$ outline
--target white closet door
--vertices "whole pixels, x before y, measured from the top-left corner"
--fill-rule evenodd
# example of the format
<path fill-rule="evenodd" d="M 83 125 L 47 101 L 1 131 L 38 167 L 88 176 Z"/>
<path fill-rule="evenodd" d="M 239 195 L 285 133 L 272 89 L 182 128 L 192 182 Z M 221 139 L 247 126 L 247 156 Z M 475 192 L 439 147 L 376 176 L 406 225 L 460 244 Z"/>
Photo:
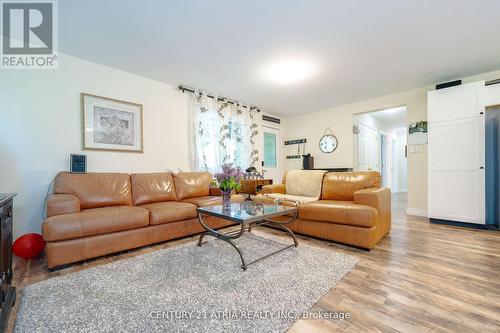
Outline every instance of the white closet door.
<path fill-rule="evenodd" d="M 428 122 L 432 123 L 435 122 L 446 121 L 474 117 L 479 114 L 480 111 L 484 111 L 483 93 L 484 91 L 484 81 L 479 81 L 458 86 L 429 92 L 428 97 Z"/>
<path fill-rule="evenodd" d="M 379 171 L 379 162 L 378 131 L 372 128 L 361 123 L 359 123 L 358 126 L 359 130 L 358 139 L 358 144 L 359 160 L 358 170 L 374 170 Z"/>
<path fill-rule="evenodd" d="M 485 224 L 485 190 L 484 149 L 485 145 L 484 116 L 477 113 L 474 117 L 459 120 L 445 121 L 429 124 L 429 217 L 439 219 L 480 224 Z"/>

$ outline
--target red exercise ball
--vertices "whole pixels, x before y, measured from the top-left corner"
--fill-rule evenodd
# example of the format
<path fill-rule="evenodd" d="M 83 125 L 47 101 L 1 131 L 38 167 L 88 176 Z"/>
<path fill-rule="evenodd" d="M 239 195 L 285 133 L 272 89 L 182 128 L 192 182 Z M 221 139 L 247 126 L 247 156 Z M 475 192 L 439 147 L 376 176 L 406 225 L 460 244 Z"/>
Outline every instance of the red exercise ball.
<path fill-rule="evenodd" d="M 42 235 L 35 233 L 30 233 L 22 236 L 16 239 L 12 247 L 12 251 L 19 257 L 24 258 L 30 258 L 38 256 L 42 252 L 45 247 L 45 242 L 43 239 Z"/>

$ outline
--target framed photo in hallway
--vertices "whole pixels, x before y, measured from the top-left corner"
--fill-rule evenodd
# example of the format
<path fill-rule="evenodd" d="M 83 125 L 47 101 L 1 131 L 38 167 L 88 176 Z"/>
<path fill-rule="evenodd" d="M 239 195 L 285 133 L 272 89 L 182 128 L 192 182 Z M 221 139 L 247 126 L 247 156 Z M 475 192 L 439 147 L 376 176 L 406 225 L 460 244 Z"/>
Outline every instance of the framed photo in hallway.
<path fill-rule="evenodd" d="M 83 120 L 82 137 L 83 135 L 83 150 L 95 150 L 114 151 L 143 153 L 143 122 L 142 115 L 143 105 L 84 93 L 81 93 L 81 104 Z"/>

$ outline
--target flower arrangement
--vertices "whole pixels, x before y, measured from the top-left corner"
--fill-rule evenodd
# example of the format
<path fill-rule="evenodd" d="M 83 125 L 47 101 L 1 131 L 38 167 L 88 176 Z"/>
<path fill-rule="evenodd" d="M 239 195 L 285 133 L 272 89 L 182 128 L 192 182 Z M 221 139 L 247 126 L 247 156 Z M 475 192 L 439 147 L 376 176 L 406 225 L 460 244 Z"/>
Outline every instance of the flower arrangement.
<path fill-rule="evenodd" d="M 228 163 L 226 163 L 221 166 L 221 172 L 215 174 L 213 184 L 219 187 L 222 191 L 226 191 L 239 190 L 241 186 L 241 180 L 243 177 L 243 172 L 239 166 L 234 166 Z"/>
<path fill-rule="evenodd" d="M 221 167 L 222 171 L 214 175 L 214 179 L 212 183 L 220 188 L 222 193 L 222 205 L 224 209 L 229 209 L 231 205 L 231 193 L 233 190 L 238 191 L 241 187 L 241 180 L 243 177 L 243 172 L 240 167 L 235 167 L 231 164 L 224 163 Z"/>

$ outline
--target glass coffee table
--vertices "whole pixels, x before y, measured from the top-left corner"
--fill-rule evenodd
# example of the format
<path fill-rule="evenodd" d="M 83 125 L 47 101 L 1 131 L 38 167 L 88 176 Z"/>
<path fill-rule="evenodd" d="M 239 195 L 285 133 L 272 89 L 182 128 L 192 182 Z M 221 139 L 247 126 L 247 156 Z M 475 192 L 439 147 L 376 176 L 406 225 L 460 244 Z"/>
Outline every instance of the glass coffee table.
<path fill-rule="evenodd" d="M 224 209 L 222 205 L 202 207 L 197 209 L 199 223 L 207 230 L 199 236 L 198 246 L 202 246 L 204 236 L 212 236 L 226 242 L 236 249 L 241 259 L 242 263 L 241 267 L 245 271 L 249 265 L 294 246 L 297 247 L 298 243 L 294 234 L 286 225 L 292 223 L 296 218 L 299 210 L 295 207 L 283 206 L 246 201 L 241 203 L 232 203 L 230 207 Z M 239 238 L 246 232 L 251 232 L 252 228 L 260 226 L 271 226 L 283 230 L 292 238 L 294 243 L 266 255 L 251 262 L 247 263 L 240 248 L 232 241 Z M 204 222 L 203 215 L 208 215 L 220 218 L 234 222 L 240 225 L 239 230 L 223 233 L 211 228 Z M 283 221 L 270 220 L 272 217 L 290 215 Z"/>

